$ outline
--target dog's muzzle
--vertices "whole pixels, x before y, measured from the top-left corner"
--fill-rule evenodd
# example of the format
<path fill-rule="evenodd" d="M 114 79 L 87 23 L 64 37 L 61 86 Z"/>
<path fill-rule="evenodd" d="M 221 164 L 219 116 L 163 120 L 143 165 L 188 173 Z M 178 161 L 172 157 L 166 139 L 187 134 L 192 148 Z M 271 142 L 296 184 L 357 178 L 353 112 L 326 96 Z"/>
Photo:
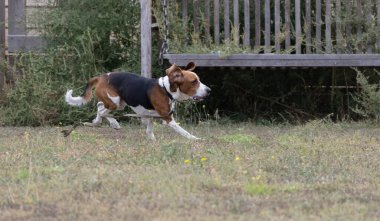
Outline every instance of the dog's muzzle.
<path fill-rule="evenodd" d="M 204 86 L 203 93 L 202 91 L 201 95 L 197 95 L 198 93 L 194 96 L 192 97 L 193 101 L 200 102 L 198 101 L 203 101 L 204 99 L 210 95 L 211 91 L 212 90 L 208 87 L 204 85 L 202 86 Z"/>

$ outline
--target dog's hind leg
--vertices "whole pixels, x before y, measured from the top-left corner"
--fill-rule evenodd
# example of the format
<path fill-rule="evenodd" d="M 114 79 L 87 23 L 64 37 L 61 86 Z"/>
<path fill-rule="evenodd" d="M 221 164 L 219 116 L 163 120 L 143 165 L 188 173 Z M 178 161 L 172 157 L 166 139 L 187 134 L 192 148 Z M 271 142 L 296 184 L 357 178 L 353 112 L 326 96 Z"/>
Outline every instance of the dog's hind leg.
<path fill-rule="evenodd" d="M 146 131 L 146 133 L 149 139 L 154 140 L 155 140 L 155 136 L 153 132 L 153 124 L 151 119 L 147 118 L 141 118 L 142 123 L 146 125 L 147 126 Z"/>
<path fill-rule="evenodd" d="M 97 107 L 97 115 L 95 119 L 90 123 L 91 122 L 86 122 L 85 125 L 88 126 L 93 126 L 91 127 L 99 126 L 102 122 L 103 116 L 109 122 L 111 127 L 115 129 L 119 129 L 121 128 L 118 122 L 114 118 L 107 116 L 111 111 L 105 107 L 103 102 L 98 102 Z"/>
<path fill-rule="evenodd" d="M 117 129 L 121 129 L 121 127 L 115 118 L 110 117 L 106 117 L 106 118 L 109 123 L 111 127 L 111 128 L 119 130 Z"/>
<path fill-rule="evenodd" d="M 98 102 L 97 105 L 97 115 L 95 119 L 90 123 L 91 122 L 87 122 L 83 125 L 89 126 L 96 127 L 94 126 L 99 126 L 102 122 L 102 120 L 103 116 L 107 115 L 110 111 L 104 107 L 104 106 L 103 102 Z"/>

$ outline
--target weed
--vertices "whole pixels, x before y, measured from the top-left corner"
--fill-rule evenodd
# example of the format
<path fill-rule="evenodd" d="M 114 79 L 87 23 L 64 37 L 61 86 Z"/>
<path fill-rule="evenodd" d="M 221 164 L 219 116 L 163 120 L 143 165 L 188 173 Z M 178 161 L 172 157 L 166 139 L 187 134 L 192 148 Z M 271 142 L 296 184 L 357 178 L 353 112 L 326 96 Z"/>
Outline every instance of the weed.
<path fill-rule="evenodd" d="M 224 141 L 236 144 L 253 144 L 260 145 L 261 143 L 260 139 L 256 136 L 255 135 L 237 134 L 233 134 L 231 135 L 226 135 L 221 137 L 220 139 Z"/>
<path fill-rule="evenodd" d="M 251 195 L 270 195 L 274 193 L 275 192 L 275 188 L 270 186 L 263 183 L 258 183 L 260 184 L 254 183 L 250 183 L 252 184 L 247 184 L 244 188 L 245 192 Z"/>

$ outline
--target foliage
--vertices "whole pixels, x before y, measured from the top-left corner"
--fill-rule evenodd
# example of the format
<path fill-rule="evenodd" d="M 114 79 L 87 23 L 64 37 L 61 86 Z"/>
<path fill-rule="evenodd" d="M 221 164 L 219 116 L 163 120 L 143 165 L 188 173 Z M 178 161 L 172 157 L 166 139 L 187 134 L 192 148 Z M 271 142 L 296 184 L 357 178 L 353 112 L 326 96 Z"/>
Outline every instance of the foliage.
<path fill-rule="evenodd" d="M 365 118 L 373 119 L 378 122 L 380 119 L 380 97 L 379 82 L 378 78 L 380 74 L 376 69 L 371 73 L 376 73 L 377 75 L 376 83 L 369 83 L 372 82 L 370 78 L 366 76 L 363 72 L 356 68 L 357 76 L 357 82 L 360 87 L 360 91 L 354 95 L 354 100 L 356 101 L 356 105 L 353 111 Z"/>
<path fill-rule="evenodd" d="M 33 125 L 67 123 L 81 119 L 87 121 L 94 112 L 94 105 L 89 105 L 81 109 L 68 107 L 63 100 L 64 92 L 70 88 L 75 89 L 75 94 L 80 94 L 89 78 L 97 74 L 123 67 L 130 71 L 135 71 L 139 70 L 140 49 L 139 44 L 139 2 L 134 0 L 111 0 L 107 1 L 99 0 L 84 0 L 79 2 L 75 0 L 67 0 L 63 1 L 55 0 L 50 3 L 57 7 L 50 7 L 45 10 L 40 9 L 37 13 L 32 15 L 31 19 L 36 25 L 47 41 L 47 48 L 41 53 L 20 53 L 17 66 L 22 73 L 15 86 L 7 91 L 7 97 L 1 109 L 3 123 L 15 125 Z"/>

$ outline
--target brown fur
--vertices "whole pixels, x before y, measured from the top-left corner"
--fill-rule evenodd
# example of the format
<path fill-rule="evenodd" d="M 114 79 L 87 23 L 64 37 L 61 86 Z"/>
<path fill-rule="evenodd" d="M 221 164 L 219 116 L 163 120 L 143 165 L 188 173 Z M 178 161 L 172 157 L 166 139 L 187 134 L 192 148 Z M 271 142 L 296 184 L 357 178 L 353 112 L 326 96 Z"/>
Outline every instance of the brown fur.
<path fill-rule="evenodd" d="M 179 90 L 191 96 L 193 96 L 198 88 L 200 84 L 198 78 L 193 74 L 189 71 L 182 71 L 183 77 L 181 84 L 179 84 Z M 196 83 L 193 83 L 194 82 Z"/>
<path fill-rule="evenodd" d="M 158 86 L 153 87 L 149 98 L 150 98 L 152 104 L 154 108 L 164 121 L 165 120 L 168 124 L 172 119 L 172 118 L 169 114 L 171 110 L 169 103 L 169 99 L 165 92 L 162 88 L 157 85 Z"/>
<path fill-rule="evenodd" d="M 110 96 L 114 97 L 119 95 L 115 89 L 109 84 L 108 83 L 108 76 L 107 74 L 103 74 L 103 75 L 91 78 L 88 83 L 83 97 L 86 102 L 88 102 L 92 97 L 92 90 L 95 86 L 95 94 L 98 100 L 102 101 L 103 102 L 105 107 L 110 110 L 115 110 L 118 108 L 116 104 L 115 105 L 109 97 L 108 98 L 107 92 Z"/>
<path fill-rule="evenodd" d="M 174 92 L 179 88 L 181 92 L 188 94 L 189 96 L 193 96 L 196 92 L 199 86 L 199 80 L 195 74 L 191 72 L 193 71 L 195 67 L 194 63 L 189 63 L 189 64 L 186 68 L 186 70 L 182 70 L 177 66 L 175 64 L 166 70 L 167 76 L 168 74 L 170 84 L 171 84 L 170 89 L 173 93 Z M 196 79 L 197 81 L 195 84 L 193 83 Z"/>

